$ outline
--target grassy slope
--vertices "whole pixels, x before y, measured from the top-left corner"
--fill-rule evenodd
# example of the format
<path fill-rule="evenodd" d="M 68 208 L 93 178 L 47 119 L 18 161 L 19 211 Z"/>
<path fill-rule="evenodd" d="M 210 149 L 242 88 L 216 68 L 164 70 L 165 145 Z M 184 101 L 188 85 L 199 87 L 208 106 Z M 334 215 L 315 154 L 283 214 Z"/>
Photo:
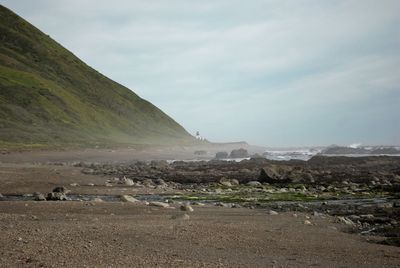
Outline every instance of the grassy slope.
<path fill-rule="evenodd" d="M 42 146 L 51 147 L 71 145 L 76 146 L 91 146 L 98 145 L 102 146 L 132 144 L 158 144 L 191 142 L 192 138 L 182 127 L 155 106 L 139 97 L 128 89 L 109 79 L 87 65 L 67 50 L 33 26 L 9 10 L 0 5 L 0 147 Z"/>

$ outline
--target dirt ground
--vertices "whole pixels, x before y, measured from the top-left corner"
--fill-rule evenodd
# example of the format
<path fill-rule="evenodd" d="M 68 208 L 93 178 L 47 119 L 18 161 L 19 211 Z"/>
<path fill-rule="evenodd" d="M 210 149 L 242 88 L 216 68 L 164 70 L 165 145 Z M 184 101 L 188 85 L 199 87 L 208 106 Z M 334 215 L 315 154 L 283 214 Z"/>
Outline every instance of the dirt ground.
<path fill-rule="evenodd" d="M 336 223 L 333 217 L 315 217 L 310 214 L 298 214 L 296 218 L 292 212 L 271 215 L 264 209 L 230 208 L 207 206 L 193 206 L 194 212 L 180 212 L 178 205 L 172 205 L 176 208 L 159 208 L 138 204 L 117 202 L 53 201 L 36 202 L 32 201 L 0 201 L 0 267 L 181 267 L 400 267 L 400 248 L 376 244 L 369 241 L 377 238 L 347 233 L 345 225 Z M 45 193 L 50 191 L 56 186 L 64 185 L 76 193 L 99 194 L 140 194 L 147 189 L 131 189 L 124 187 L 104 187 L 105 178 L 81 173 L 79 167 L 28 164 L 23 162 L 36 162 L 29 155 L 19 160 L 11 157 L 8 161 L 4 161 L 5 157 L 1 158 L 0 171 L 0 194 L 25 194 L 37 191 Z M 76 183 L 81 186 L 68 187 L 72 183 Z M 184 213 L 189 215 L 189 220 L 183 217 Z M 311 225 L 305 224 L 305 220 L 309 220 Z M 62 159 L 70 158 L 69 154 Z M 91 182 L 96 186 L 88 186 Z"/>

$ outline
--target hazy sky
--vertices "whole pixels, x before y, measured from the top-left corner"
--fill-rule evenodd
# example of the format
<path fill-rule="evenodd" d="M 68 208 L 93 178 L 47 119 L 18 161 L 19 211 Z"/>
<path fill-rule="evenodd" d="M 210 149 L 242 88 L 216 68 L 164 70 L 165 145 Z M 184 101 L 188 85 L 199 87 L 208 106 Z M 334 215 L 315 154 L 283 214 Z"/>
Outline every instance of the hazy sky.
<path fill-rule="evenodd" d="M 276 146 L 347 144 L 358 142 L 365 144 L 400 144 L 400 0 L 253 0 L 249 1 L 227 0 L 193 1 L 155 0 L 140 1 L 124 0 L 109 1 L 59 0 L 0 0 L 2 4 L 19 14 L 70 50 L 91 66 L 112 79 L 128 87 L 163 110 L 193 134 L 196 130 L 211 141 L 234 141 L 245 140 L 253 144 Z"/>

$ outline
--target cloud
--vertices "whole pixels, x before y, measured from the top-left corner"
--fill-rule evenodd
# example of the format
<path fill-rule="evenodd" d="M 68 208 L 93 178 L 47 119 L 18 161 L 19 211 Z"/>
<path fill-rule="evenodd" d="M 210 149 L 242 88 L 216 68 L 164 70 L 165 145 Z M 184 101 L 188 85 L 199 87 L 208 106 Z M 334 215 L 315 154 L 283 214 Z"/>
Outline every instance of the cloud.
<path fill-rule="evenodd" d="M 400 113 L 396 100 L 400 100 L 400 31 L 399 0 L 348 0 L 322 1 L 312 0 L 290 1 L 255 0 L 248 3 L 239 0 L 205 1 L 138 1 L 65 1 L 14 1 L 0 1 L 26 18 L 76 54 L 90 65 L 157 105 L 192 132 L 199 130 L 209 139 L 222 141 L 235 140 L 246 140 L 253 143 L 275 145 L 350 143 L 357 139 L 364 143 L 400 143 L 399 131 L 391 125 L 400 123 L 395 115 Z M 367 131 L 373 125 L 379 125 L 379 130 Z"/>

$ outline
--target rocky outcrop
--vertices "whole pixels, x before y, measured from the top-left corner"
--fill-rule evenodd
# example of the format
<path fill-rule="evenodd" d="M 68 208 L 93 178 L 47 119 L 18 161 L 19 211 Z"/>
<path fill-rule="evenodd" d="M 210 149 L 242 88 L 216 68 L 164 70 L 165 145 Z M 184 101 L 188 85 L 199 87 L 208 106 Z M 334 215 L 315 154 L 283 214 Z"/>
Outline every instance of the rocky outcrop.
<path fill-rule="evenodd" d="M 232 150 L 229 156 L 231 158 L 245 158 L 249 156 L 248 151 L 242 148 L 238 149 L 236 149 Z"/>

